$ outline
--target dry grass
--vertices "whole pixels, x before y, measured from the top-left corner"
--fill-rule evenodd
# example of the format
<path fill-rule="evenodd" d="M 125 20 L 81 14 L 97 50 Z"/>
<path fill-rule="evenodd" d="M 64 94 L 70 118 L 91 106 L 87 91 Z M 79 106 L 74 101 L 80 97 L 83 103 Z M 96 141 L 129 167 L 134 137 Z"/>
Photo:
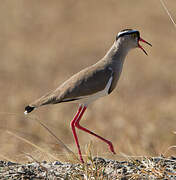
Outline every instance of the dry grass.
<path fill-rule="evenodd" d="M 45 161 L 43 162 L 39 162 L 29 155 L 34 162 L 30 162 L 23 164 L 15 163 L 7 161 L 0 161 L 0 178 L 7 179 L 54 179 L 85 180 L 95 179 L 96 180 L 118 180 L 127 179 L 131 180 L 148 179 L 176 179 L 176 173 L 175 168 L 176 158 L 172 156 L 167 158 L 163 156 L 159 157 L 145 157 L 131 158 L 131 157 L 126 160 L 122 161 L 116 161 L 102 158 L 98 157 L 92 158 L 90 154 L 89 159 L 85 164 L 76 164 L 64 163 L 57 161 L 51 163 Z"/>
<path fill-rule="evenodd" d="M 119 156 L 120 152 L 130 155 L 154 156 L 166 151 L 169 146 L 175 145 L 176 136 L 174 133 L 176 125 L 176 93 L 175 38 L 176 32 L 167 15 L 164 11 L 159 1 L 143 1 L 119 0 L 75 1 L 71 0 L 48 1 L 38 0 L 24 1 L 20 0 L 6 1 L 1 0 L 0 13 L 0 87 L 1 91 L 0 118 L 0 152 L 3 156 L 13 160 L 26 161 L 26 156 L 20 152 L 31 153 L 36 160 L 46 159 L 46 157 L 36 152 L 36 149 L 30 145 L 6 133 L 6 129 L 35 144 L 49 152 L 55 156 L 64 159 L 65 153 L 49 133 L 36 122 L 31 120 L 23 115 L 24 107 L 29 103 L 42 95 L 48 91 L 55 88 L 69 77 L 83 68 L 94 63 L 104 55 L 114 40 L 117 33 L 122 29 L 129 27 L 139 29 L 142 37 L 153 44 L 153 49 L 145 48 L 148 52 L 149 56 L 145 56 L 140 50 L 133 50 L 128 56 L 125 63 L 122 75 L 119 82 L 118 87 L 109 97 L 103 98 L 91 105 L 88 109 L 82 121 L 83 125 L 112 141 Z M 43 107 L 34 112 L 32 116 L 34 115 L 42 122 L 71 149 L 75 152 L 77 151 L 69 124 L 77 107 L 75 104 L 68 104 L 66 103 L 53 106 Z M 92 141 L 93 147 L 93 154 L 115 159 L 119 157 L 111 155 L 106 145 L 94 138 L 82 132 L 78 132 L 80 143 L 84 154 L 85 145 Z M 175 10 L 176 4 L 173 0 L 168 2 L 167 5 L 175 20 L 176 18 Z M 176 153 L 174 148 L 167 152 L 167 155 Z"/>

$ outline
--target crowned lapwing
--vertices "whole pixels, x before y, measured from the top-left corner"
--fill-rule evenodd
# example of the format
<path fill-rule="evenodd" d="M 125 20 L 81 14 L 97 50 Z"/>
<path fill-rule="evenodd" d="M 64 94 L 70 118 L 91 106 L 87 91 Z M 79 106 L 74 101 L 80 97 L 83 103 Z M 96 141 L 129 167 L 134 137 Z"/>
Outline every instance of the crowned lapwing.
<path fill-rule="evenodd" d="M 44 105 L 61 103 L 66 102 L 75 102 L 79 104 L 78 110 L 75 116 L 71 122 L 71 126 L 72 130 L 78 150 L 79 155 L 82 163 L 84 162 L 82 156 L 75 127 L 79 129 L 84 131 L 100 139 L 106 143 L 109 147 L 110 151 L 115 154 L 114 148 L 112 143 L 104 138 L 85 128 L 80 125 L 80 121 L 83 115 L 89 104 L 99 98 L 110 94 L 115 88 L 120 77 L 125 57 L 131 49 L 138 48 L 142 49 L 145 54 L 147 55 L 146 51 L 143 48 L 139 43 L 141 41 L 151 46 L 151 44 L 141 38 L 139 31 L 130 29 L 126 29 L 119 32 L 112 46 L 108 51 L 104 57 L 97 62 L 97 63 L 86 68 L 74 75 L 72 77 L 62 84 L 55 90 L 45 95 L 28 105 L 25 109 L 25 114 L 27 114 L 39 107 Z"/>

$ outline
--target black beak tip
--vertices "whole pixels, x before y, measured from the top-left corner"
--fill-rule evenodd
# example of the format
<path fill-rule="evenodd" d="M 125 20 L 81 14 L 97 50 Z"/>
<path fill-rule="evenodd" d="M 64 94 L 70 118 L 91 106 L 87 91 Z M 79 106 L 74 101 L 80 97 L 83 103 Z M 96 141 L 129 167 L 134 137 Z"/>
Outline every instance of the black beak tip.
<path fill-rule="evenodd" d="M 149 43 L 149 44 L 152 48 L 152 44 Z"/>

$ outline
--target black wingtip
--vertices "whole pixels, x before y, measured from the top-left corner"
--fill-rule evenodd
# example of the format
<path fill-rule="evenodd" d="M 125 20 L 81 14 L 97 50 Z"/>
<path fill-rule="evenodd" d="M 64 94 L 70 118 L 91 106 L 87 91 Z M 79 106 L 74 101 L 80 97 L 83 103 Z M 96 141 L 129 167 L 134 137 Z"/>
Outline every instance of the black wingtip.
<path fill-rule="evenodd" d="M 34 110 L 35 107 L 27 106 L 25 108 L 25 112 L 23 113 L 27 114 Z"/>

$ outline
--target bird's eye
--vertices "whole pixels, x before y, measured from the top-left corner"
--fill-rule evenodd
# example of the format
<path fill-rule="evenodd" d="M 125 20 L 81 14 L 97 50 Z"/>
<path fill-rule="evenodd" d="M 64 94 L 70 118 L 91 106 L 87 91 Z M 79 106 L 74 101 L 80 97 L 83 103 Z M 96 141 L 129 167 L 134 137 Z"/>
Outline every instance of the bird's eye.
<path fill-rule="evenodd" d="M 138 37 L 137 36 L 137 34 L 135 33 L 130 35 L 134 38 Z"/>

